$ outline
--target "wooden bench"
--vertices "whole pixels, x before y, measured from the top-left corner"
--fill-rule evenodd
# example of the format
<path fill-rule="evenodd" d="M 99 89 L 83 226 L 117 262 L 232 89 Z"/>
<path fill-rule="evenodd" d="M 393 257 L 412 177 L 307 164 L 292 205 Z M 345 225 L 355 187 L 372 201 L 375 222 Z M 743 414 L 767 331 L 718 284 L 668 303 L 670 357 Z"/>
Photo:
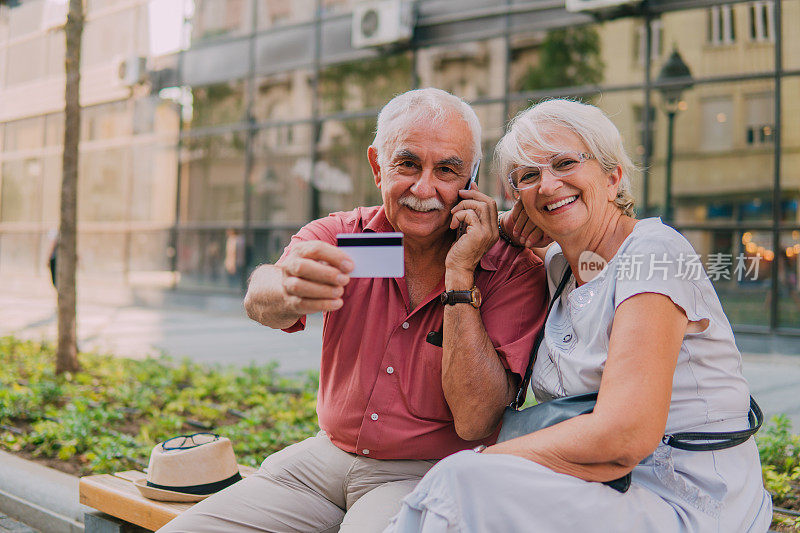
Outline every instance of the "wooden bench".
<path fill-rule="evenodd" d="M 111 474 L 106 474 L 81 477 L 79 485 L 80 503 L 95 509 L 101 513 L 85 513 L 85 533 L 132 533 L 142 531 L 155 531 L 177 516 L 191 507 L 194 503 L 160 502 L 143 497 L 133 482 L 146 476 L 143 472 L 133 470 Z M 243 476 L 251 475 L 256 469 L 252 467 L 240 465 L 240 471 Z"/>

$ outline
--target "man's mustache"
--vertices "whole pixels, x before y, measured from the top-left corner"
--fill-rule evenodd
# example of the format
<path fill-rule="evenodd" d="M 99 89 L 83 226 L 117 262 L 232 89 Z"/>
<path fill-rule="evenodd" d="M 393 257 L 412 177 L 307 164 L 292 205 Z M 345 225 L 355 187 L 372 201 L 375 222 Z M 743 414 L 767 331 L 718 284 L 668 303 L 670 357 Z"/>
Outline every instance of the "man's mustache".
<path fill-rule="evenodd" d="M 410 208 L 417 211 L 431 211 L 444 209 L 444 206 L 442 202 L 436 198 L 421 199 L 413 195 L 408 195 L 401 197 L 398 201 L 399 204 Z"/>

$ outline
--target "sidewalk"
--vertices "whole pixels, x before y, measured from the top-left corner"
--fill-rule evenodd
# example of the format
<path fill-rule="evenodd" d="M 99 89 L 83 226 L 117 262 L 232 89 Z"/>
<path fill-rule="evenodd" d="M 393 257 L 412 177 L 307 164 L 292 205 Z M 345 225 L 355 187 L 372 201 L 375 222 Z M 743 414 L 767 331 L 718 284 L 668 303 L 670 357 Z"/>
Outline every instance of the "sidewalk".
<path fill-rule="evenodd" d="M 320 315 L 310 316 L 306 331 L 288 334 L 258 325 L 247 318 L 238 297 L 220 297 L 228 299 L 211 306 L 198 302 L 197 308 L 185 307 L 150 307 L 130 305 L 105 305 L 90 303 L 79 305 L 79 345 L 82 350 L 100 350 L 135 358 L 165 353 L 178 358 L 185 356 L 199 362 L 241 365 L 278 361 L 280 372 L 293 373 L 319 368 L 322 322 Z M 792 420 L 795 433 L 800 433 L 800 363 L 800 355 L 789 355 L 744 353 L 744 373 L 767 419 L 774 414 L 786 413 Z M 0 292 L 0 334 L 11 334 L 30 339 L 54 339 L 57 330 L 54 297 L 24 296 Z M 747 346 L 758 345 L 748 341 Z"/>
<path fill-rule="evenodd" d="M 95 350 L 135 358 L 165 353 L 176 358 L 187 357 L 199 362 L 241 365 L 278 361 L 280 372 L 293 373 L 318 368 L 320 359 L 322 322 L 321 315 L 309 317 L 306 331 L 289 334 L 262 326 L 248 319 L 238 298 L 227 297 L 230 301 L 218 306 L 222 310 L 209 310 L 174 307 L 113 306 L 88 303 L 78 305 L 78 345 L 83 352 Z M 56 338 L 57 320 L 54 298 L 25 297 L 0 293 L 0 335 L 13 334 L 23 338 L 36 340 Z"/>
<path fill-rule="evenodd" d="M 7 516 L 0 512 L 0 533 L 10 532 L 17 533 L 35 533 L 33 529 Z"/>

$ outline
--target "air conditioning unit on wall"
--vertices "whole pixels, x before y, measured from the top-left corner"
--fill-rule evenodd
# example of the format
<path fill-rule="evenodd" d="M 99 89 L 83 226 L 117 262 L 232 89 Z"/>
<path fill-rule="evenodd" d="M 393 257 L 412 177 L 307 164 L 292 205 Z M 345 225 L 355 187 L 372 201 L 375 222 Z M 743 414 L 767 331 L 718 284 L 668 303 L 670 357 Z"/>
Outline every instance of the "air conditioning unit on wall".
<path fill-rule="evenodd" d="M 361 48 L 390 44 L 409 40 L 413 33 L 413 12 L 411 2 L 402 0 L 373 0 L 354 5 L 353 9 L 352 30 L 352 47 Z"/>
<path fill-rule="evenodd" d="M 626 11 L 632 8 L 636 8 L 642 4 L 642 0 L 566 0 L 566 10 L 572 12 L 589 12 L 598 13 L 622 11 Z"/>
<path fill-rule="evenodd" d="M 131 87 L 145 81 L 147 72 L 146 69 L 146 58 L 138 56 L 130 56 L 125 58 L 117 58 L 115 73 L 117 83 L 124 86 Z"/>

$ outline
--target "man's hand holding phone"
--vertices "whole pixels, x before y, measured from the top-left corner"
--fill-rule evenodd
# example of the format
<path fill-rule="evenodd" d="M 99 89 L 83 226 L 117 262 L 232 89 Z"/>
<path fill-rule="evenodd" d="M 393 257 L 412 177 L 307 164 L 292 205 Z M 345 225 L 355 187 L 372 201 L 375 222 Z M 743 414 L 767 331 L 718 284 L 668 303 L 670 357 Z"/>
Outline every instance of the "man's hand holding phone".
<path fill-rule="evenodd" d="M 497 224 L 497 208 L 496 203 L 492 198 L 478 190 L 477 185 L 473 183 L 470 188 L 459 191 L 461 201 L 451 210 L 452 216 L 450 228 L 455 230 L 462 224 L 465 229 L 464 234 L 456 239 L 447 256 L 445 263 L 448 271 L 473 272 L 483 255 L 497 242 L 499 235 Z"/>
<path fill-rule="evenodd" d="M 353 261 L 342 250 L 328 243 L 320 241 L 309 241 L 295 244 L 288 255 L 278 265 L 282 271 L 282 287 L 287 308 L 298 315 L 335 310 L 340 308 L 343 304 L 342 296 L 344 292 L 344 288 L 350 281 L 349 273 L 354 269 Z"/>

